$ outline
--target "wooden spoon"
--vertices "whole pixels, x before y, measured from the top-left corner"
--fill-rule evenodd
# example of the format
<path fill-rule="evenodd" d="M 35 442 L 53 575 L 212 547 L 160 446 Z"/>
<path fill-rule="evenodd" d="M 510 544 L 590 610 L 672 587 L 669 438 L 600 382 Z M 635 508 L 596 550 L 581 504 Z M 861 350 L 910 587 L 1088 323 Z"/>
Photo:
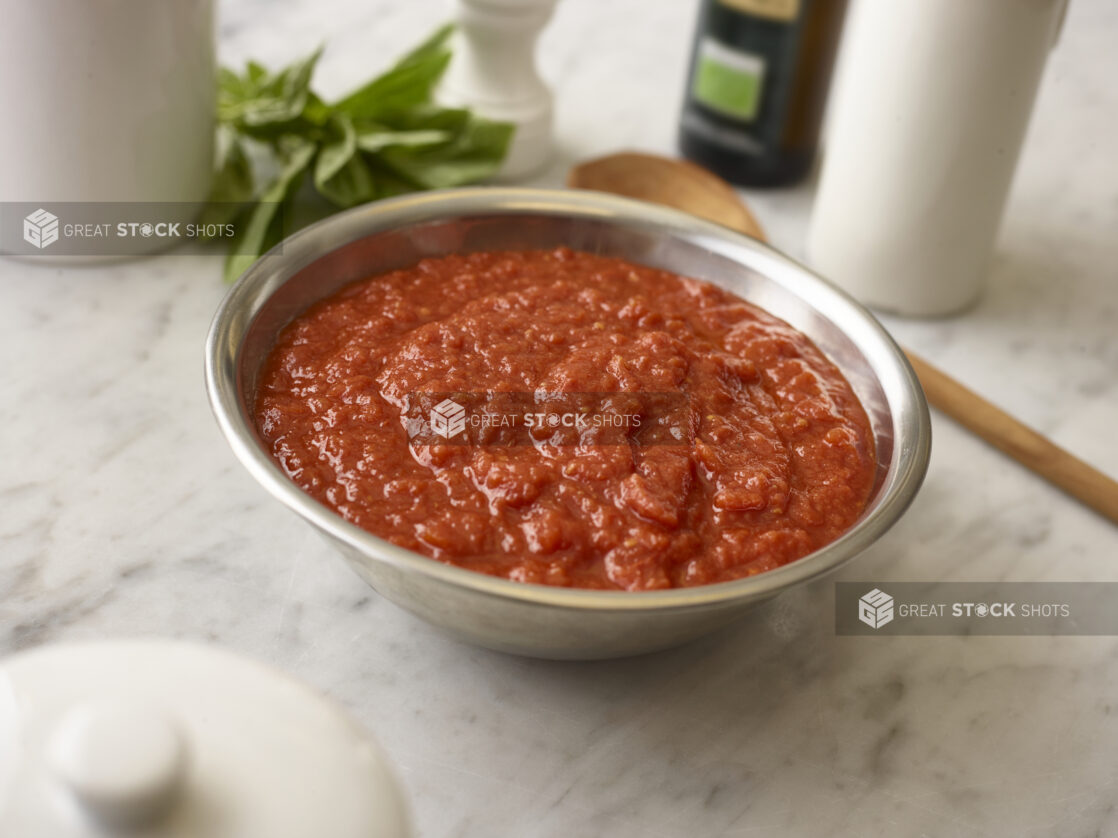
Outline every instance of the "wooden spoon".
<path fill-rule="evenodd" d="M 1118 524 L 1118 483 L 993 405 L 912 352 L 904 350 L 923 387 L 929 403 L 990 444 L 1104 516 Z M 585 162 L 573 167 L 568 176 L 568 186 L 613 193 L 679 209 L 764 241 L 766 235 L 731 185 L 693 163 L 640 153 L 624 152 Z"/>

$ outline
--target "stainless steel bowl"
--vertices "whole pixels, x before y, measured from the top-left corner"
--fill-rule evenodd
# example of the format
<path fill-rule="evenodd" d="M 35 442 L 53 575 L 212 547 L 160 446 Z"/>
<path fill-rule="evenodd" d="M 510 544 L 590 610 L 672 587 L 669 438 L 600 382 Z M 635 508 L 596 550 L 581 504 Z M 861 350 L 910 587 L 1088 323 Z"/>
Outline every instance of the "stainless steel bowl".
<path fill-rule="evenodd" d="M 866 309 L 807 269 L 765 245 L 680 212 L 593 192 L 510 189 L 465 189 L 397 198 L 346 211 L 297 233 L 256 262 L 226 296 L 212 324 L 206 347 L 207 388 L 216 419 L 242 465 L 273 495 L 325 534 L 364 580 L 385 597 L 464 640 L 502 651 L 549 658 L 604 659 L 677 645 L 726 624 L 757 603 L 837 568 L 876 541 L 903 513 L 922 483 L 930 452 L 930 421 L 923 393 L 901 350 Z M 716 283 L 757 304 L 806 333 L 845 373 L 869 415 L 878 455 L 876 483 L 870 503 L 854 527 L 838 540 L 787 566 L 738 581 L 693 588 L 643 593 L 589 591 L 516 583 L 447 565 L 394 545 L 351 524 L 289 481 L 263 446 L 251 416 L 260 368 L 280 329 L 309 306 L 353 280 L 413 264 L 422 257 L 481 250 L 547 248 L 561 245 L 616 256 Z"/>

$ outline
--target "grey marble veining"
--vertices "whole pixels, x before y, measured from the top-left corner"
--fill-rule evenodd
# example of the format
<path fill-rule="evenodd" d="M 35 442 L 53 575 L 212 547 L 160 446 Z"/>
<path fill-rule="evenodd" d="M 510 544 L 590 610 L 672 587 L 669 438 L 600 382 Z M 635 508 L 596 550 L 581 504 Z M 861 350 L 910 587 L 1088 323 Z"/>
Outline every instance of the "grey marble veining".
<path fill-rule="evenodd" d="M 278 665 L 338 699 L 375 732 L 399 768 L 423 837 L 864 835 L 1118 835 L 1113 799 L 1118 761 L 1118 638 L 862 638 L 833 635 L 833 578 L 781 598 L 730 629 L 685 648 L 639 659 L 583 664 L 522 660 L 456 644 L 377 597 L 307 527 L 265 496 L 235 463 L 211 419 L 201 383 L 202 340 L 224 290 L 216 258 L 183 253 L 83 269 L 0 261 L 0 653 L 63 639 L 152 634 L 212 641 Z M 1118 31 L 1118 7 L 1110 0 L 1075 0 L 1040 97 L 986 295 L 975 310 L 949 321 L 885 320 L 901 340 L 1108 473 L 1118 474 L 1118 162 L 1112 150 L 1118 117 L 1112 46 Z M 885 539 L 836 578 L 854 580 L 1118 580 L 1118 531 L 937 415 L 933 461 L 925 487 L 907 516 Z M 671 152 L 695 3 L 563 0 L 541 43 L 542 71 L 555 84 L 559 153 L 538 183 L 557 185 L 572 161 L 625 147 Z M 221 57 L 281 63 L 326 42 L 318 86 L 333 95 L 364 79 L 448 15 L 437 0 L 228 1 L 222 4 Z M 813 192 L 810 182 L 795 190 L 747 195 L 776 244 L 800 256 Z"/>

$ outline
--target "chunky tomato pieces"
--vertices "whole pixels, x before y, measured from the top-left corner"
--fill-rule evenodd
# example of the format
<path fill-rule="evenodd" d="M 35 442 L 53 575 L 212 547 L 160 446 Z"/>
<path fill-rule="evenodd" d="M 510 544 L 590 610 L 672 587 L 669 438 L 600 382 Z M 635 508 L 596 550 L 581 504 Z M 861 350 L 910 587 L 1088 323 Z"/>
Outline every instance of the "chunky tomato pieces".
<path fill-rule="evenodd" d="M 424 260 L 414 267 L 355 282 L 302 314 L 282 332 L 263 370 L 255 411 L 261 436 L 293 482 L 351 522 L 403 547 L 464 568 L 525 582 L 636 591 L 708 584 L 745 577 L 792 562 L 840 536 L 860 516 L 873 486 L 876 460 L 867 416 L 844 377 L 801 332 L 714 285 L 612 258 L 562 249 L 552 251 L 488 252 Z M 639 414 L 644 394 L 676 394 L 673 410 L 655 419 L 671 423 L 669 433 L 643 437 L 637 429 L 595 428 L 561 436 L 538 432 L 470 442 L 415 433 L 415 403 L 423 394 L 537 393 L 622 394 Z"/>

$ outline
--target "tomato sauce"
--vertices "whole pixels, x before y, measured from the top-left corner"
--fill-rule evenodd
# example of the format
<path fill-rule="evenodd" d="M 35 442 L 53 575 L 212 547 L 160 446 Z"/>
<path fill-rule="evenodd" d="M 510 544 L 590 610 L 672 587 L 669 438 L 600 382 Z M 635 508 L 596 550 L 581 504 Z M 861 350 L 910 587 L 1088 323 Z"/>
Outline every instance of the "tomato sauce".
<path fill-rule="evenodd" d="M 488 252 L 423 260 L 414 267 L 355 282 L 306 311 L 283 330 L 263 369 L 254 412 L 262 439 L 293 482 L 346 519 L 383 538 L 442 562 L 522 582 L 635 591 L 702 585 L 742 578 L 792 562 L 837 538 L 857 520 L 874 486 L 875 454 L 867 416 L 844 377 L 801 332 L 715 285 L 621 260 L 562 248 L 552 251 Z M 428 405 L 449 397 L 450 427 L 480 395 L 502 394 L 521 430 L 479 433 L 415 433 Z M 576 396 L 585 415 L 609 414 L 623 396 L 634 424 L 599 426 L 525 427 L 525 410 L 540 393 Z M 657 417 L 647 397 L 667 394 L 674 399 Z"/>

